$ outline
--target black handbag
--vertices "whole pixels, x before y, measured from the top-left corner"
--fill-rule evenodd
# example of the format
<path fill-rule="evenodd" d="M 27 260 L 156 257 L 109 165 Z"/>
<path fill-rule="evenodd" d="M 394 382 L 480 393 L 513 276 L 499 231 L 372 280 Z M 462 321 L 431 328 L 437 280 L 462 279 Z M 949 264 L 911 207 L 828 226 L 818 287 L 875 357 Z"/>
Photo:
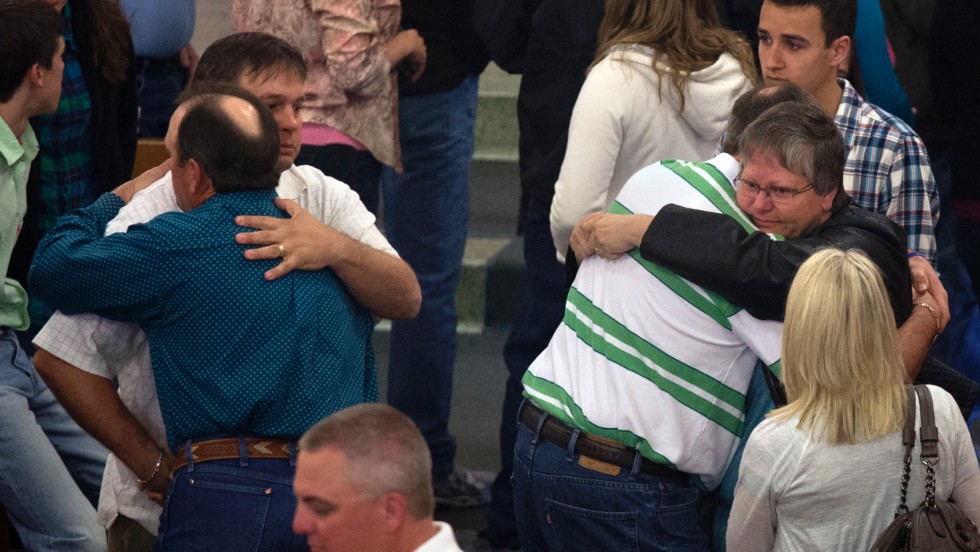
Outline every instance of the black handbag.
<path fill-rule="evenodd" d="M 935 495 L 935 466 L 939 461 L 938 444 L 938 430 L 936 426 L 931 394 L 925 384 L 907 388 L 909 408 L 903 431 L 903 443 L 905 447 L 904 471 L 901 485 L 900 504 L 896 510 L 894 520 L 877 539 L 870 552 L 915 551 L 980 551 L 980 536 L 975 525 L 954 502 L 937 499 Z M 906 505 L 906 497 L 911 471 L 911 454 L 915 439 L 916 393 L 922 406 L 922 417 L 920 431 L 921 452 L 920 459 L 926 469 L 925 490 L 925 500 L 914 510 L 910 511 Z"/>

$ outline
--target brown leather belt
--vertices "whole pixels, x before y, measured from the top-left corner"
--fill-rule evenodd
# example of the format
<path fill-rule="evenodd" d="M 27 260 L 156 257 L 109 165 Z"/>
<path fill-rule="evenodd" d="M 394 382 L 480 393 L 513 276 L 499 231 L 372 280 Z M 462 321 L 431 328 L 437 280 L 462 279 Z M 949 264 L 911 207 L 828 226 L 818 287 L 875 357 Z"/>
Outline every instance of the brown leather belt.
<path fill-rule="evenodd" d="M 190 445 L 193 463 L 240 458 L 242 454 L 239 438 L 219 438 L 195 442 Z M 291 442 L 277 439 L 245 438 L 247 458 L 262 459 L 289 459 Z M 188 464 L 185 447 L 181 447 L 176 453 L 176 463 L 172 471 L 175 472 Z"/>
<path fill-rule="evenodd" d="M 578 437 L 575 442 L 574 453 L 582 456 L 629 470 L 633 468 L 635 457 L 640 453 L 635 449 L 605 438 L 579 431 Z M 520 419 L 528 428 L 535 430 L 543 416 L 547 416 L 539 433 L 540 437 L 566 449 L 575 431 L 574 429 L 556 418 L 547 414 L 529 400 L 525 400 Z M 666 465 L 654 462 L 642 456 L 639 472 L 654 476 L 670 478 L 682 483 L 689 483 L 689 476 Z"/>

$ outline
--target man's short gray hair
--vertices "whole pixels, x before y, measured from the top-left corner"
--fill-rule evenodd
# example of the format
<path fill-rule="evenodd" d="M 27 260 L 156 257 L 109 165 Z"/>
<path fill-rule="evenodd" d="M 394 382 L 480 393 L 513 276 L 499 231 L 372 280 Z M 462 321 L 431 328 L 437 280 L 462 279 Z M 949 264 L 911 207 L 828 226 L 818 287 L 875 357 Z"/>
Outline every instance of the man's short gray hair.
<path fill-rule="evenodd" d="M 299 451 L 312 453 L 328 447 L 339 449 L 347 460 L 343 476 L 353 485 L 370 497 L 377 497 L 393 491 L 406 496 L 409 514 L 415 519 L 431 518 L 435 509 L 431 473 L 432 464 L 429 450 L 423 436 L 410 418 L 391 406 L 379 403 L 366 403 L 343 409 L 322 420 L 304 434 L 299 441 Z"/>

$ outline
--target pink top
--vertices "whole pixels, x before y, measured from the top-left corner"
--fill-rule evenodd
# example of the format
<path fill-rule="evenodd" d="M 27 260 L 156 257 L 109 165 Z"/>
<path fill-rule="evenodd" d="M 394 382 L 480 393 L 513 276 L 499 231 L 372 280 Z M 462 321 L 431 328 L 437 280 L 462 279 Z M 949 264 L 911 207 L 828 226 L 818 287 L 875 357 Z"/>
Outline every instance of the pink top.
<path fill-rule="evenodd" d="M 301 144 L 314 146 L 335 145 L 345 145 L 357 150 L 367 150 L 366 146 L 342 132 L 325 125 L 321 125 L 304 123 L 301 130 Z"/>
<path fill-rule="evenodd" d="M 232 0 L 232 20 L 236 31 L 259 31 L 274 34 L 300 49 L 309 67 L 306 85 L 306 102 L 300 113 L 304 124 L 304 144 L 306 140 L 308 124 L 322 125 L 361 144 L 383 163 L 401 170 L 401 156 L 397 133 L 397 77 L 386 59 L 382 46 L 399 31 L 401 8 L 399 0 Z M 322 137 L 319 130 L 313 134 Z"/>

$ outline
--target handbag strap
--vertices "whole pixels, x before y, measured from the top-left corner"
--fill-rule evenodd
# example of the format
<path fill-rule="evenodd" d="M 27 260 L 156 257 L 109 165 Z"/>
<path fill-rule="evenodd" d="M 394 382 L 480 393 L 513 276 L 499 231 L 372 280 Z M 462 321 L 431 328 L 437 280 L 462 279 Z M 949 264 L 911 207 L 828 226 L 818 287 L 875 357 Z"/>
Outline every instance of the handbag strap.
<path fill-rule="evenodd" d="M 938 447 L 938 429 L 935 423 L 935 417 L 931 393 L 925 385 L 916 385 L 915 390 L 922 408 L 920 435 L 920 441 L 922 448 L 919 459 L 926 468 L 925 493 L 925 505 L 935 508 L 935 486 L 936 482 L 934 466 L 938 463 L 939 458 Z"/>
<path fill-rule="evenodd" d="M 930 390 L 924 385 L 916 385 L 915 390 L 922 408 L 920 431 L 920 440 L 922 447 L 920 457 L 923 463 L 931 462 L 933 465 L 937 462 L 939 457 L 938 450 L 938 429 L 935 423 L 935 417 L 933 403 Z"/>
<path fill-rule="evenodd" d="M 905 448 L 903 476 L 902 477 L 900 495 L 900 503 L 895 512 L 896 518 L 909 511 L 906 503 L 908 486 L 911 472 L 911 453 L 915 443 L 916 394 L 912 386 L 907 386 L 906 390 L 907 400 L 907 410 L 906 417 L 902 433 L 903 443 Z"/>

